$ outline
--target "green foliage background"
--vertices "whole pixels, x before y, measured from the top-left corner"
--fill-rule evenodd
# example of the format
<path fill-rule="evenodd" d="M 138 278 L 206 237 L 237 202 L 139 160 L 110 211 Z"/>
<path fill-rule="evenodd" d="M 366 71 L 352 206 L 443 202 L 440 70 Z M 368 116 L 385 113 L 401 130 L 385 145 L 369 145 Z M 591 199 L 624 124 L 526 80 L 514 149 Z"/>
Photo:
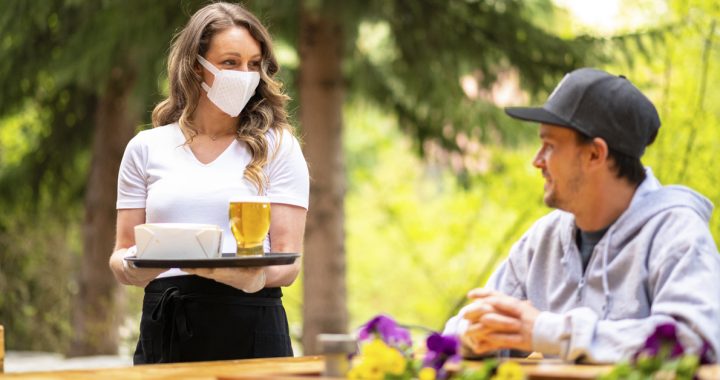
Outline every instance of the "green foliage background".
<path fill-rule="evenodd" d="M 481 284 L 517 238 L 538 217 L 549 210 L 541 203 L 542 178 L 529 162 L 534 152 L 535 127 L 508 121 L 497 109 L 486 107 L 471 115 L 453 113 L 453 121 L 471 132 L 474 124 L 495 124 L 501 135 L 468 134 L 478 149 L 455 152 L 455 158 L 472 159 L 478 165 L 453 167 L 430 157 L 417 155 L 423 125 L 413 127 L 411 119 L 394 116 L 388 110 L 402 108 L 403 104 L 376 104 L 351 95 L 345 110 L 345 148 L 348 182 L 346 213 L 349 307 L 354 328 L 377 313 L 387 313 L 404 323 L 438 329 L 464 298 L 466 291 Z M 47 107 L 70 106 L 69 96 L 85 96 L 80 91 L 18 104 L 12 115 L 0 120 L 0 195 L 21 193 L 11 205 L 0 198 L 0 324 L 13 320 L 8 330 L 7 348 L 65 352 L 70 334 L 70 305 L 77 288 L 73 280 L 81 249 L 79 229 L 83 211 L 77 201 L 82 187 L 58 174 L 58 186 L 36 186 L 23 159 L 29 155 L 62 159 L 62 152 L 48 152 L 41 142 L 49 133 Z M 641 30 L 633 30 L 620 42 L 608 37 L 603 52 L 612 58 L 604 68 L 629 76 L 657 104 L 663 123 L 658 140 L 649 149 L 644 160 L 664 183 L 681 183 L 696 189 L 720 205 L 720 189 L 716 166 L 720 153 L 716 147 L 720 132 L 720 93 L 713 84 L 720 83 L 719 4 L 711 0 L 667 1 L 668 11 Z M 126 353 L 133 346 L 142 292 L 137 289 L 128 290 L 128 315 L 123 330 Z M 285 290 L 285 301 L 294 334 L 300 335 L 302 280 Z M 380 63 L 398 56 L 391 40 L 383 40 L 382 29 L 399 26 L 365 23 L 360 28 L 376 29 L 379 49 L 363 59 Z M 61 161 L 64 170 L 84 177 L 88 156 L 80 154 L 69 162 Z M 281 56 L 291 74 L 298 62 L 290 41 L 279 41 Z M 531 102 L 541 103 L 547 95 L 547 84 L 529 83 Z M 561 18 L 554 31 L 570 35 L 583 34 Z M 458 142 L 455 130 L 438 143 L 447 149 Z M 720 220 L 716 212 L 710 222 L 714 236 L 720 236 Z M 367 74 L 368 67 L 359 60 L 347 70 Z M 412 99 L 411 105 L 431 109 L 426 99 Z M 15 43 L 0 34 L 0 49 Z M 68 111 L 62 114 L 71 125 L 78 116 Z M 155 63 L 142 61 L 147 54 L 139 52 L 143 66 Z M 70 141 L 71 145 L 83 145 L 88 141 Z M 404 69 L 396 63 L 388 71 Z M 150 86 L 157 81 L 143 80 Z"/>
<path fill-rule="evenodd" d="M 550 211 L 542 202 L 542 176 L 531 164 L 535 149 L 536 127 L 530 124 L 511 124 L 517 135 L 501 144 L 483 143 L 486 170 L 473 174 L 468 182 L 446 166 L 440 167 L 415 155 L 413 141 L 397 129 L 398 120 L 376 107 L 357 100 L 347 106 L 345 140 L 349 187 L 346 201 L 349 305 L 354 328 L 381 312 L 390 314 L 402 323 L 440 329 L 470 288 L 482 285 L 499 258 L 504 257 L 513 242 L 540 216 Z M 700 192 L 720 206 L 720 180 L 717 174 L 720 151 L 716 148 L 720 137 L 720 92 L 711 84 L 720 82 L 720 30 L 715 25 L 720 18 L 720 5 L 710 1 L 671 1 L 662 17 L 652 20 L 638 30 L 627 31 L 629 43 L 616 43 L 608 36 L 608 48 L 614 58 L 602 68 L 615 73 L 623 73 L 651 98 L 660 113 L 662 125 L 657 141 L 648 148 L 643 161 L 664 184 L 681 183 Z M 299 316 L 299 283 L 285 293 L 291 315 Z M 717 243 L 720 236 L 720 214 L 715 211 L 709 224 Z M 548 93 L 539 93 L 533 103 L 541 103 Z M 560 25 L 569 34 L 579 32 L 568 25 Z"/>

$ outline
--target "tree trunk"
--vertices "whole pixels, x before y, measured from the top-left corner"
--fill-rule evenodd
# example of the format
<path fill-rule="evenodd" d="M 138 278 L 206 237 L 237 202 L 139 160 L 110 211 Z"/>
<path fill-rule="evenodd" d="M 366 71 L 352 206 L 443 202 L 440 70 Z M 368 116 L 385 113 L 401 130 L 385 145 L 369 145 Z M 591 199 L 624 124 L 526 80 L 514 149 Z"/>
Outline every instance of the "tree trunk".
<path fill-rule="evenodd" d="M 301 14 L 299 47 L 300 57 L 299 92 L 300 102 L 300 118 L 305 144 L 305 155 L 309 164 L 311 180 L 310 203 L 306 234 L 303 270 L 303 332 L 302 341 L 304 354 L 317 354 L 316 336 L 321 333 L 343 333 L 347 331 L 348 317 L 346 302 L 344 233 L 344 207 L 345 177 L 342 150 L 342 111 L 344 92 L 341 68 L 343 49 L 342 29 L 337 18 L 302 6 Z"/>
<path fill-rule="evenodd" d="M 74 336 L 69 355 L 76 356 L 98 354 L 117 354 L 119 341 L 118 328 L 121 324 L 124 309 L 122 291 L 109 268 L 108 261 L 114 245 L 116 212 L 117 176 L 124 149 L 133 134 L 137 123 L 128 106 L 128 101 L 134 82 L 134 75 L 125 69 L 117 67 L 112 72 L 105 94 L 100 98 L 95 117 L 96 125 L 93 138 L 90 167 L 85 198 L 85 219 L 83 229 L 83 252 L 78 277 L 79 293 L 73 308 L 73 318 Z"/>

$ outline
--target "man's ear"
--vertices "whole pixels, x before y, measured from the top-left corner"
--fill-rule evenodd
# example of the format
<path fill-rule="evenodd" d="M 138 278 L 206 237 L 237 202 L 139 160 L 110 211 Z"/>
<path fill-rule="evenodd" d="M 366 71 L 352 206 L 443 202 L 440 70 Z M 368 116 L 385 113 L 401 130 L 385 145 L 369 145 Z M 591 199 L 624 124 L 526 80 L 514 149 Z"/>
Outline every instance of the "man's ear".
<path fill-rule="evenodd" d="M 596 164 L 604 165 L 607 161 L 609 157 L 609 148 L 605 140 L 596 136 L 593 140 L 589 147 L 590 149 L 590 159 L 589 161 L 590 165 L 598 165 Z"/>

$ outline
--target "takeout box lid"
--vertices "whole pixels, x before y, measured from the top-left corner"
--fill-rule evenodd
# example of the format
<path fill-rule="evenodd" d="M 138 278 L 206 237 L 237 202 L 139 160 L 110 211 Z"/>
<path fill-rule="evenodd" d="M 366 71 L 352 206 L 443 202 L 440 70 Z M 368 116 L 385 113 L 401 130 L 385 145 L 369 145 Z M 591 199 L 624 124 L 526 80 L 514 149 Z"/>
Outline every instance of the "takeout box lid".
<path fill-rule="evenodd" d="M 219 226 L 210 224 L 174 223 L 149 223 L 135 226 L 135 238 L 138 258 L 157 259 L 181 259 L 214 258 L 219 256 L 223 231 Z"/>

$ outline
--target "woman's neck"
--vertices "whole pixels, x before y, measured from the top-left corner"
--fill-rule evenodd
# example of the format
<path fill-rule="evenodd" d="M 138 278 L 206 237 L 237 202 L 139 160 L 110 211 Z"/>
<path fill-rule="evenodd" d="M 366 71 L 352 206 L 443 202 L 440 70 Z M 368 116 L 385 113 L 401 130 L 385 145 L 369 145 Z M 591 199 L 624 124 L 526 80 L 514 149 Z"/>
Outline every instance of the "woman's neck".
<path fill-rule="evenodd" d="M 193 115 L 193 121 L 196 132 L 200 135 L 206 135 L 213 140 L 229 135 L 235 135 L 237 128 L 237 118 L 232 117 L 219 110 L 204 97 L 200 101 Z"/>

